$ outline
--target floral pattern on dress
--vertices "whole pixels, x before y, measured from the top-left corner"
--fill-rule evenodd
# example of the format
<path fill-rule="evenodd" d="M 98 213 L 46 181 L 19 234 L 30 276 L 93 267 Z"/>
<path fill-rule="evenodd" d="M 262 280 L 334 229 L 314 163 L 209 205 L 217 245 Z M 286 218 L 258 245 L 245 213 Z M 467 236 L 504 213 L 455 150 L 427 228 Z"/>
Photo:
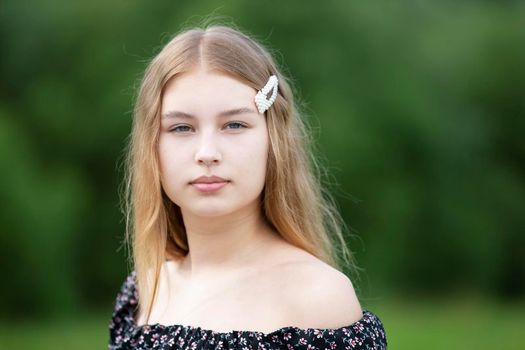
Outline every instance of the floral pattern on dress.
<path fill-rule="evenodd" d="M 301 328 L 293 326 L 284 327 L 269 333 L 236 330 L 228 332 L 219 332 L 194 326 L 153 324 L 138 326 L 135 322 L 135 315 L 138 302 L 138 293 L 135 287 L 136 281 L 136 272 L 132 271 L 127 277 L 119 290 L 115 303 L 115 308 L 109 326 L 109 339 L 108 350 L 137 349 L 135 350 L 157 349 L 161 350 L 176 349 L 206 350 L 212 349 L 265 350 L 279 349 L 288 350 L 314 350 L 321 349 L 340 350 L 380 350 L 387 349 L 386 335 L 383 324 L 377 316 L 368 310 L 363 309 L 363 317 L 353 324 L 335 329 Z"/>

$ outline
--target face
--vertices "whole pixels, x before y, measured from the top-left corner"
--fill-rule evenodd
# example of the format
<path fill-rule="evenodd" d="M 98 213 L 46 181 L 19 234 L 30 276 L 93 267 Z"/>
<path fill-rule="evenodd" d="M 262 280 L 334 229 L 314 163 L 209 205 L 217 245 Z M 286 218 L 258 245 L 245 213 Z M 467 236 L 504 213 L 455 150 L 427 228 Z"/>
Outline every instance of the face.
<path fill-rule="evenodd" d="M 256 90 L 226 75 L 202 70 L 198 70 L 182 74 L 168 82 L 162 100 L 159 154 L 162 186 L 169 198 L 181 208 L 182 213 L 200 216 L 220 216 L 251 208 L 255 210 L 259 208 L 259 197 L 264 187 L 269 143 L 265 116 L 257 111 L 254 100 Z M 210 184 L 194 182 L 202 176 L 207 177 L 217 176 L 221 179 L 206 179 Z"/>

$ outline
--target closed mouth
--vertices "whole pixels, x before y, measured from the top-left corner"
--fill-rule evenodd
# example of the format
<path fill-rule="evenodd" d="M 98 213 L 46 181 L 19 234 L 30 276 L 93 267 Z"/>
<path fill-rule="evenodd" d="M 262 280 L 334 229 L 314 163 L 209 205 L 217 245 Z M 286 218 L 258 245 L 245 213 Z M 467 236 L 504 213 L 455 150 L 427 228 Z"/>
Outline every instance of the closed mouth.
<path fill-rule="evenodd" d="M 219 176 L 213 175 L 209 176 L 203 175 L 193 180 L 190 184 L 203 183 L 219 183 L 228 182 L 228 181 Z"/>

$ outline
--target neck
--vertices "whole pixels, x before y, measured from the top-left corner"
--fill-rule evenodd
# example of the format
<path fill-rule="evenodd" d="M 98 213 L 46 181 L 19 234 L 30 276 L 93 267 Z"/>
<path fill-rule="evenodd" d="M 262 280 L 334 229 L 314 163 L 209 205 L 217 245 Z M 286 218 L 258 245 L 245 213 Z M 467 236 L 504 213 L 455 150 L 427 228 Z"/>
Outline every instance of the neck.
<path fill-rule="evenodd" d="M 197 216 L 191 213 L 182 212 L 188 240 L 189 252 L 180 265 L 180 272 L 190 279 L 199 279 L 217 276 L 217 273 L 239 272 L 244 268 L 254 265 L 258 256 L 264 255 L 266 248 L 276 234 L 264 220 L 258 206 L 254 206 L 220 217 L 208 217 Z"/>

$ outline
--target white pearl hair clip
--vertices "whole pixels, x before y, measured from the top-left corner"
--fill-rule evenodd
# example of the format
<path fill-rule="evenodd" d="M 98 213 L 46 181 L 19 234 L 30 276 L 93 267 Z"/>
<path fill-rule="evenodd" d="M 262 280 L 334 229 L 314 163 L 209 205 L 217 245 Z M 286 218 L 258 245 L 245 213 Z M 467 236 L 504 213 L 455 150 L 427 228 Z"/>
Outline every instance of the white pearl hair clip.
<path fill-rule="evenodd" d="M 277 76 L 273 75 L 269 77 L 268 81 L 264 87 L 256 94 L 255 98 L 255 102 L 259 111 L 259 113 L 263 113 L 272 105 L 275 100 L 277 96 L 278 88 L 278 81 Z M 267 98 L 267 94 L 268 94 L 272 88 L 273 90 L 272 94 L 268 100 Z"/>

